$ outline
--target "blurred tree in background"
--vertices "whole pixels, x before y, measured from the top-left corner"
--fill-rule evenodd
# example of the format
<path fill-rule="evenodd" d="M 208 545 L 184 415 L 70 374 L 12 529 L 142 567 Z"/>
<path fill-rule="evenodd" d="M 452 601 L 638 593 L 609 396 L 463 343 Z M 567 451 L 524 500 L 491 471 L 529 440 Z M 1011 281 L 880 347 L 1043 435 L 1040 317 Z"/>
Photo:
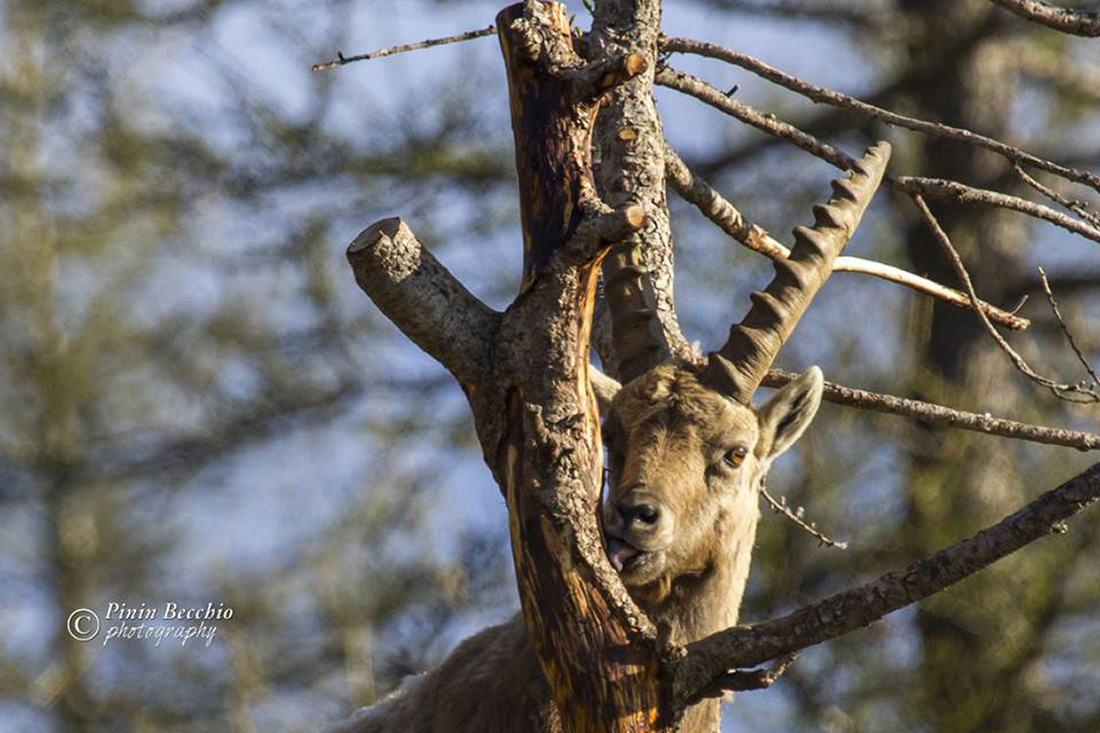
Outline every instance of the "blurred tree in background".
<path fill-rule="evenodd" d="M 486 604 L 503 566 L 490 538 L 457 536 L 444 545 L 428 534 L 425 487 L 439 481 L 442 469 L 422 456 L 467 441 L 464 415 L 436 398 L 444 382 L 389 346 L 390 332 L 374 316 L 340 302 L 338 242 L 367 207 L 412 200 L 429 210 L 464 196 L 486 196 L 508 175 L 492 149 L 474 145 L 479 122 L 450 79 L 422 94 L 454 99 L 425 120 L 411 97 L 379 114 L 345 102 L 341 114 L 371 120 L 367 127 L 338 124 L 333 76 L 309 76 L 309 63 L 338 42 L 352 4 L 207 2 L 167 10 L 164 3 L 11 2 L 0 11 L 4 56 L 0 72 L 0 471 L 3 615 L 12 631 L 2 645 L 0 727 L 6 730 L 302 730 L 342 711 L 351 669 L 354 697 L 366 703 L 432 654 L 431 641 L 472 596 Z M 136 643 L 75 644 L 64 629 L 69 611 L 115 601 L 162 606 L 168 600 L 195 605 L 221 601 L 235 609 L 237 622 L 221 625 L 218 643 L 199 651 Z M 291 102 L 275 78 L 258 84 L 232 52 L 250 46 L 300 71 Z M 415 417 L 394 418 L 394 404 L 422 406 Z"/>
<path fill-rule="evenodd" d="M 480 460 L 457 386 L 358 297 L 342 249 L 366 222 L 400 211 L 453 270 L 491 304 L 505 302 L 518 283 L 520 253 L 503 73 L 493 39 L 315 75 L 308 68 L 337 49 L 356 51 L 486 26 L 499 6 L 481 2 L 127 2 L 10 0 L 0 13 L 0 442 L 0 607 L 7 632 L 0 646 L 0 730 L 308 730 L 386 692 L 405 674 L 428 667 L 467 632 L 514 609 L 502 502 Z M 724 717 L 730 730 L 1088 730 L 1100 727 L 1098 581 L 1090 567 L 1100 530 L 1090 517 L 1058 541 L 1047 541 L 887 622 L 809 651 L 772 692 L 741 695 Z M 674 32 L 744 48 L 791 72 L 897 111 L 976 130 L 1071 165 L 1097 166 L 1100 50 L 1006 13 L 985 0 L 695 0 L 665 9 Z M 931 552 L 990 522 L 1087 462 L 1066 450 L 941 429 L 832 406 L 771 483 L 853 549 L 826 551 L 786 522 L 765 521 L 743 619 L 765 618 Z M 825 290 L 781 360 L 795 367 L 818 362 L 835 381 L 1044 424 L 1087 427 L 1096 412 L 1059 403 L 1018 375 L 970 314 L 870 279 L 842 274 Z M 1031 328 L 1012 342 L 1070 381 L 1078 371 L 1033 270 L 1041 262 L 1087 355 L 1095 355 L 1100 269 L 1088 244 L 1018 215 L 973 207 L 936 208 L 987 301 L 1011 309 L 1024 294 Z M 831 172 L 827 165 L 659 92 L 670 140 L 748 214 L 781 233 L 800 221 Z M 909 172 L 1001 188 L 1019 180 L 1003 160 L 962 146 L 882 129 L 850 114 L 804 104 L 749 75 L 701 61 L 689 69 L 851 151 L 888 135 Z M 764 282 L 769 265 L 678 207 L 678 305 L 685 330 L 711 344 L 725 327 L 726 304 Z M 69 612 L 110 602 L 228 604 L 236 610 L 208 649 L 139 643 L 76 644 L 64 629 Z M 852 249 L 953 285 L 955 276 L 905 200 L 882 197 L 884 211 Z"/>

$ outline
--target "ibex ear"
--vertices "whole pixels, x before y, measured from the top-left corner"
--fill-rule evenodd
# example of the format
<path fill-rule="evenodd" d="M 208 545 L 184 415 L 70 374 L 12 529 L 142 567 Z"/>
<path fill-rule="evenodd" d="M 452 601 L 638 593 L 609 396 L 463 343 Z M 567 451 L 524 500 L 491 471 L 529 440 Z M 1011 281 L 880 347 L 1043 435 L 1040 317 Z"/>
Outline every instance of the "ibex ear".
<path fill-rule="evenodd" d="M 590 380 L 592 385 L 593 391 L 596 397 L 601 416 L 605 418 L 609 411 L 614 398 L 621 388 L 621 384 L 614 379 L 606 375 L 591 365 L 589 371 Z"/>
<path fill-rule="evenodd" d="M 759 411 L 760 438 L 757 448 L 757 456 L 769 462 L 787 450 L 802 434 L 811 422 L 820 405 L 824 382 L 821 370 L 817 366 L 813 366 L 774 394 Z"/>

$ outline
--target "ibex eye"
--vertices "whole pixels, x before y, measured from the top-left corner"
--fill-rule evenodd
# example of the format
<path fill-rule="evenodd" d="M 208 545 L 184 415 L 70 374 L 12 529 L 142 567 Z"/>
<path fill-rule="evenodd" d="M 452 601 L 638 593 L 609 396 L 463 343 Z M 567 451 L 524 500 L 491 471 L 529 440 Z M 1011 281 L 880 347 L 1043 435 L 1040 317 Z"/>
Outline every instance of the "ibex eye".
<path fill-rule="evenodd" d="M 730 466 L 735 468 L 740 466 L 748 452 L 746 448 L 742 446 L 740 446 L 729 451 L 724 455 L 722 460 Z"/>

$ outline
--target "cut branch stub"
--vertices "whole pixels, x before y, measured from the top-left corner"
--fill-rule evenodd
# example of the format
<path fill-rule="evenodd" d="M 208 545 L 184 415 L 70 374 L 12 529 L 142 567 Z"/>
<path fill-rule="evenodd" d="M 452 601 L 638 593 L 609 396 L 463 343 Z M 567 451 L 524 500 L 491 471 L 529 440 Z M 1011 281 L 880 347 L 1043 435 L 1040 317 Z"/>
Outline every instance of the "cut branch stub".
<path fill-rule="evenodd" d="M 727 341 L 718 351 L 709 354 L 705 377 L 712 386 L 747 405 L 771 364 L 817 292 L 830 276 L 834 263 L 855 231 L 867 206 L 881 182 L 890 154 L 890 144 L 880 142 L 873 146 L 855 163 L 850 178 L 833 180 L 834 194 L 826 204 L 814 206 L 815 220 L 813 227 L 799 227 L 794 230 L 795 244 L 788 259 L 774 261 L 775 276 L 764 292 L 752 294 L 753 305 L 741 323 L 732 327 Z"/>
<path fill-rule="evenodd" d="M 591 141 L 601 93 L 646 69 L 645 59 L 636 55 L 618 56 L 586 64 L 575 49 L 566 7 L 560 3 L 532 2 L 508 6 L 497 15 L 497 29 L 507 72 L 524 245 L 522 290 L 527 290 L 553 253 L 570 241 L 585 218 L 599 215 L 605 210 L 597 196 L 592 175 Z"/>
<path fill-rule="evenodd" d="M 347 257 L 359 286 L 388 318 L 421 348 L 445 366 L 465 388 L 481 384 L 491 372 L 491 343 L 501 317 L 473 295 L 423 247 L 416 236 L 400 218 L 394 217 L 375 222 L 358 235 L 347 251 Z"/>

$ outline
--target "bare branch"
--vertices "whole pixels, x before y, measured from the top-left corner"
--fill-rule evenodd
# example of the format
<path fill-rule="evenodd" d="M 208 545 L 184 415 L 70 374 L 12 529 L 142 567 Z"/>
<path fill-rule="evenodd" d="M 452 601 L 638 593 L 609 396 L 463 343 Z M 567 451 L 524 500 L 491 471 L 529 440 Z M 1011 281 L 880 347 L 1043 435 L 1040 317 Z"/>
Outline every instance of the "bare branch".
<path fill-rule="evenodd" d="M 475 30 L 452 36 L 434 39 L 429 39 L 419 42 L 394 46 L 363 54 L 351 56 L 344 56 L 342 52 L 338 52 L 337 58 L 326 62 L 316 64 L 311 67 L 313 71 L 323 71 L 359 61 L 365 61 L 384 57 L 400 53 L 414 51 L 432 47 L 465 41 L 496 34 L 496 27 L 491 25 L 486 28 Z"/>
<path fill-rule="evenodd" d="M 1026 362 L 1020 354 L 1013 349 L 990 321 L 983 311 L 977 308 L 976 312 L 983 325 L 997 344 L 1009 357 L 1018 370 L 1034 382 L 1048 388 L 1058 397 L 1069 401 L 1095 403 L 1100 401 L 1100 393 L 1081 385 L 1062 384 L 1036 373 Z M 963 262 L 954 247 L 923 199 L 914 195 L 913 199 L 927 224 L 944 253 L 952 263 L 960 280 L 975 305 L 978 299 L 971 280 Z M 1083 395 L 1084 399 L 1080 400 L 1067 398 L 1067 394 Z"/>
<path fill-rule="evenodd" d="M 779 70 L 754 57 L 713 44 L 682 38 L 672 38 L 662 42 L 662 50 L 677 53 L 691 53 L 732 63 L 776 84 L 816 102 L 848 110 L 866 117 L 935 137 L 953 140 L 993 151 L 1016 163 L 1025 163 L 1039 169 L 1059 175 L 1069 180 L 1084 184 L 1100 191 L 1100 177 L 1086 171 L 1070 168 L 1038 157 L 1011 145 L 964 129 L 904 116 L 809 82 Z"/>
<path fill-rule="evenodd" d="M 848 543 L 833 540 L 818 530 L 813 522 L 807 523 L 802 517 L 803 512 L 801 507 L 796 511 L 792 511 L 786 502 L 785 496 L 777 500 L 767 491 L 766 486 L 761 485 L 760 490 L 761 495 L 776 513 L 782 515 L 801 529 L 817 539 L 820 545 L 840 549 L 847 549 Z"/>
<path fill-rule="evenodd" d="M 1093 226 L 1100 228 L 1100 216 L 1090 211 L 1085 202 L 1077 200 L 1071 200 L 1043 184 L 1030 175 L 1017 163 L 1013 163 L 1013 169 L 1024 182 L 1051 200 L 1076 214 Z"/>
<path fill-rule="evenodd" d="M 895 415 L 930 424 L 1038 443 L 1076 448 L 1081 451 L 1100 450 L 1100 435 L 1076 431 L 1034 425 L 992 416 L 988 413 L 981 414 L 953 409 L 936 404 L 852 388 L 826 381 L 823 397 L 826 401 L 854 408 Z M 782 387 L 800 375 L 775 368 L 768 372 L 762 384 L 772 388 Z"/>
<path fill-rule="evenodd" d="M 1100 229 L 1089 224 L 1063 214 L 1043 205 L 998 192 L 975 188 L 950 180 L 903 176 L 888 178 L 887 185 L 891 188 L 913 196 L 917 195 L 960 203 L 982 203 L 1012 210 L 1044 220 L 1096 242 L 1100 242 Z"/>
<path fill-rule="evenodd" d="M 394 324 L 421 348 L 445 366 L 463 385 L 479 385 L 490 369 L 490 345 L 501 316 L 486 306 L 462 286 L 421 244 L 415 235 L 400 218 L 395 217 L 376 222 L 363 231 L 348 248 L 347 256 L 359 286 Z"/>
<path fill-rule="evenodd" d="M 1060 326 L 1076 356 L 1096 385 L 1100 387 L 1100 379 L 1077 343 L 1061 314 L 1060 309 L 1052 291 L 1043 267 L 1038 267 L 1038 271 L 1046 297 Z"/>
<path fill-rule="evenodd" d="M 1091 37 L 1100 36 L 1100 12 L 1076 9 L 1066 9 L 1038 0 L 990 0 L 995 4 L 1021 17 L 1062 32 L 1080 36 Z"/>
<path fill-rule="evenodd" d="M 709 219 L 738 242 L 774 260 L 789 257 L 789 249 L 770 236 L 768 232 L 746 217 L 707 182 L 689 169 L 672 148 L 666 144 L 666 173 L 674 189 L 686 200 L 693 204 Z M 858 257 L 842 255 L 834 263 L 834 272 L 851 272 L 871 275 L 897 283 L 965 309 L 971 309 L 971 302 L 965 294 L 899 268 Z M 1030 323 L 1027 319 L 1013 314 L 981 301 L 981 306 L 994 322 L 1014 330 L 1025 330 Z"/>
<path fill-rule="evenodd" d="M 764 113 L 740 101 L 729 97 L 696 77 L 665 67 L 656 74 L 656 83 L 690 95 L 731 116 L 770 135 L 784 140 L 828 162 L 841 170 L 848 170 L 855 160 L 846 153 L 769 114 Z M 955 181 L 907 176 L 894 177 L 888 174 L 883 179 L 884 185 L 896 191 L 960 203 L 983 203 L 1020 212 L 1046 221 L 1100 243 L 1100 229 L 1039 204 L 998 192 L 975 188 Z"/>
<path fill-rule="evenodd" d="M 690 700 L 732 669 L 751 667 L 862 628 L 892 612 L 928 597 L 962 580 L 1041 537 L 1067 532 L 1065 522 L 1100 497 L 1100 464 L 1097 464 L 992 526 L 967 539 L 902 569 L 888 573 L 871 582 L 812 604 L 783 617 L 756 624 L 734 627 L 689 644 L 675 668 L 674 689 L 677 700 Z"/>

